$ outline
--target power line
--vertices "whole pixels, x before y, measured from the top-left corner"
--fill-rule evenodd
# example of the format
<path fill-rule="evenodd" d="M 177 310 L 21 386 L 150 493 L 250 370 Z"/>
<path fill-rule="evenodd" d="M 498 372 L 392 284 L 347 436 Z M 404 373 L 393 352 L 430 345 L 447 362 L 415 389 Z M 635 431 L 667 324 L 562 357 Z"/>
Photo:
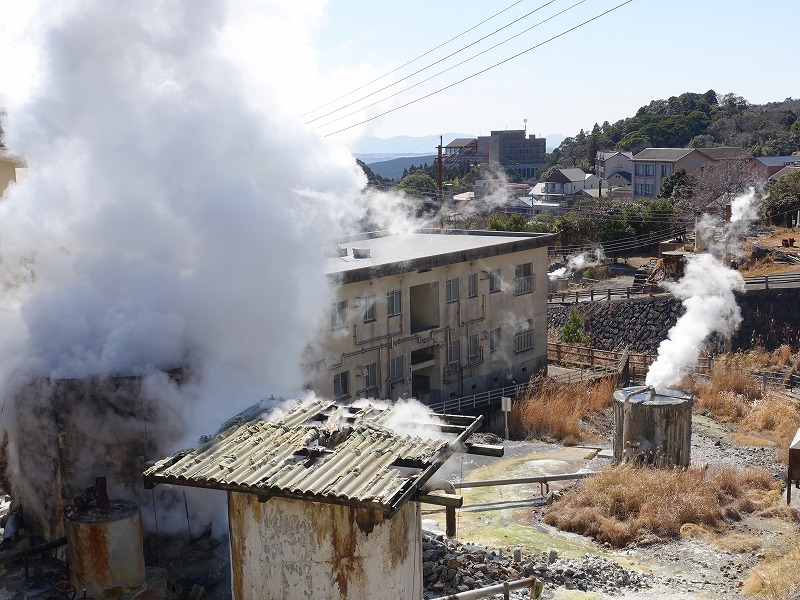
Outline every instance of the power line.
<path fill-rule="evenodd" d="M 396 85 L 444 61 L 483 41 L 551 4 L 557 0 L 549 0 L 549 1 L 515 20 L 478 39 L 448 55 L 404 77 L 349 103 L 303 123 L 307 125 L 343 110 Z M 554 17 L 550 17 L 534 26 L 523 31 L 467 59 L 440 72 L 432 77 L 436 77 L 506 43 Z M 397 93 L 402 93 L 432 78 L 428 78 Z M 376 102 L 379 103 L 398 94 L 394 94 Z M 570 8 L 587 1 L 582 0 Z M 324 126 L 336 121 L 332 121 L 322 126 Z M 351 113 L 337 120 L 353 114 Z M 369 108 L 373 104 L 363 108 Z"/>
<path fill-rule="evenodd" d="M 325 127 L 386 101 L 430 81 L 487 53 L 508 42 L 555 18 L 577 6 L 587 0 L 579 0 L 579 1 L 565 9 L 539 22 L 525 30 L 514 35 L 501 42 L 482 51 L 466 59 L 436 73 L 401 90 L 360 108 L 321 125 L 318 127 Z M 368 96 L 327 114 L 333 114 L 370 96 Z"/>
<path fill-rule="evenodd" d="M 347 93 L 318 107 L 300 115 L 300 117 L 304 117 L 363 89 L 428 55 L 477 28 L 524 1 L 525 0 L 519 0 L 509 6 L 468 29 L 409 61 L 398 67 Z"/>
<path fill-rule="evenodd" d="M 581 23 L 554 36 L 538 44 L 473 74 L 425 95 L 394 108 L 385 111 L 377 115 L 325 135 L 324 137 L 329 137 L 372 121 L 391 113 L 411 105 L 462 83 L 523 55 L 573 31 L 610 13 L 632 2 L 634 0 L 627 0 L 620 4 Z"/>

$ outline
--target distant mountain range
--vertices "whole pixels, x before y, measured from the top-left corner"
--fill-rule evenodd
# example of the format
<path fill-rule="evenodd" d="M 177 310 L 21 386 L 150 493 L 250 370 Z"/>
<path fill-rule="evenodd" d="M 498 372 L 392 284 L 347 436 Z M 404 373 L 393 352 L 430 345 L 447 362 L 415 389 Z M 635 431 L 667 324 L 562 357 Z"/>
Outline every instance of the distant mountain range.
<path fill-rule="evenodd" d="M 403 171 L 413 164 L 417 166 L 426 164 L 430 165 L 434 163 L 437 155 L 434 154 L 430 155 L 403 156 L 387 160 L 366 163 L 375 174 L 388 178 L 396 180 L 400 180 L 403 175 Z M 366 161 L 363 157 L 361 160 Z"/>

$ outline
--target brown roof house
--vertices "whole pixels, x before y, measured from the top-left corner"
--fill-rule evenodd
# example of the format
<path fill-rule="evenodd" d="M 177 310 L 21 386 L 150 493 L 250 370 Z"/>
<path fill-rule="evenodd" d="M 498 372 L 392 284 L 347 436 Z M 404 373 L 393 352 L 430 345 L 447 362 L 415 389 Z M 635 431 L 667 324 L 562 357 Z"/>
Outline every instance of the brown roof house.
<path fill-rule="evenodd" d="M 178 453 L 154 464 L 143 474 L 147 485 L 162 483 L 227 490 L 228 498 L 233 599 L 237 600 L 304 599 L 368 600 L 372 598 L 422 600 L 421 516 L 420 502 L 460 506 L 460 497 L 423 489 L 445 460 L 458 448 L 481 450 L 464 442 L 481 423 L 481 417 L 431 414 L 418 405 L 414 424 L 403 414 L 411 404 L 381 404 L 367 399 L 341 402 L 315 398 L 302 402 L 281 419 L 242 418 L 198 448 Z"/>

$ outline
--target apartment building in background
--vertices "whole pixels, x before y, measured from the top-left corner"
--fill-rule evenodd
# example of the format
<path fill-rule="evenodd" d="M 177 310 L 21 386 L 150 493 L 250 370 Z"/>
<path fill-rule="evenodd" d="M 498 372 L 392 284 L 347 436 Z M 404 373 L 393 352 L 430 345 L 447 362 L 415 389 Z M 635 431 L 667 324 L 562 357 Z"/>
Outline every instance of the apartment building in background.
<path fill-rule="evenodd" d="M 556 238 L 551 234 L 429 229 L 403 234 L 375 232 L 347 238 L 338 246 L 338 255 L 328 259 L 326 272 L 336 287 L 336 296 L 330 307 L 330 318 L 315 344 L 308 348 L 306 359 L 308 387 L 323 397 L 396 399 L 410 396 L 428 404 L 521 383 L 547 368 L 546 338 L 547 248 Z"/>
<path fill-rule="evenodd" d="M 659 193 L 663 179 L 679 168 L 685 168 L 688 174 L 697 173 L 711 166 L 717 167 L 727 164 L 743 163 L 752 160 L 743 148 L 737 147 L 720 147 L 716 148 L 647 148 L 633 156 L 633 176 L 632 185 L 633 197 L 655 197 Z"/>

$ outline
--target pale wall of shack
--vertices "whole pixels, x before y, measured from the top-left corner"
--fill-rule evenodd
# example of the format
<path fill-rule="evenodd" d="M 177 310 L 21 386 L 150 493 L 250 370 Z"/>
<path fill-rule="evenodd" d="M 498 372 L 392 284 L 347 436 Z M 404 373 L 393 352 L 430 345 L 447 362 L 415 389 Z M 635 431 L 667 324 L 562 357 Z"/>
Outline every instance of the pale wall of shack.
<path fill-rule="evenodd" d="M 410 267 L 409 272 L 381 277 L 378 270 L 374 279 L 341 285 L 337 290 L 335 301 L 348 303 L 344 326 L 334 327 L 326 317 L 324 329 L 306 356 L 308 385 L 323 397 L 336 397 L 333 379 L 345 373 L 348 381 L 348 396 L 397 399 L 407 394 L 428 404 L 527 381 L 546 367 L 547 317 L 547 248 L 542 247 L 437 267 L 419 272 Z M 532 264 L 531 292 L 517 293 L 516 266 Z M 388 314 L 388 293 L 400 290 L 401 312 L 393 316 Z M 447 302 L 447 281 L 458 278 L 458 300 Z M 532 345 L 529 349 L 524 339 L 518 337 L 528 326 L 529 318 L 533 323 Z M 490 291 L 490 273 L 499 270 L 501 282 L 498 291 Z M 469 275 L 477 275 L 477 294 L 469 296 Z M 392 373 L 392 360 L 402 356 L 403 373 Z M 374 320 L 365 320 L 366 307 L 374 298 Z M 452 342 L 458 340 L 460 348 L 459 358 L 451 356 Z M 368 367 L 375 364 L 375 382 L 367 381 Z M 469 343 L 471 336 L 477 336 L 477 348 Z M 425 319 L 430 319 L 430 327 L 425 326 Z M 499 341 L 493 333 L 499 331 Z"/>
<path fill-rule="evenodd" d="M 421 515 L 418 502 L 407 502 L 393 518 L 388 519 L 379 511 L 342 505 L 273 498 L 261 504 L 253 494 L 228 492 L 233 599 L 238 600 L 297 600 L 311 598 L 318 600 L 372 600 L 377 597 L 386 600 L 422 600 Z"/>

